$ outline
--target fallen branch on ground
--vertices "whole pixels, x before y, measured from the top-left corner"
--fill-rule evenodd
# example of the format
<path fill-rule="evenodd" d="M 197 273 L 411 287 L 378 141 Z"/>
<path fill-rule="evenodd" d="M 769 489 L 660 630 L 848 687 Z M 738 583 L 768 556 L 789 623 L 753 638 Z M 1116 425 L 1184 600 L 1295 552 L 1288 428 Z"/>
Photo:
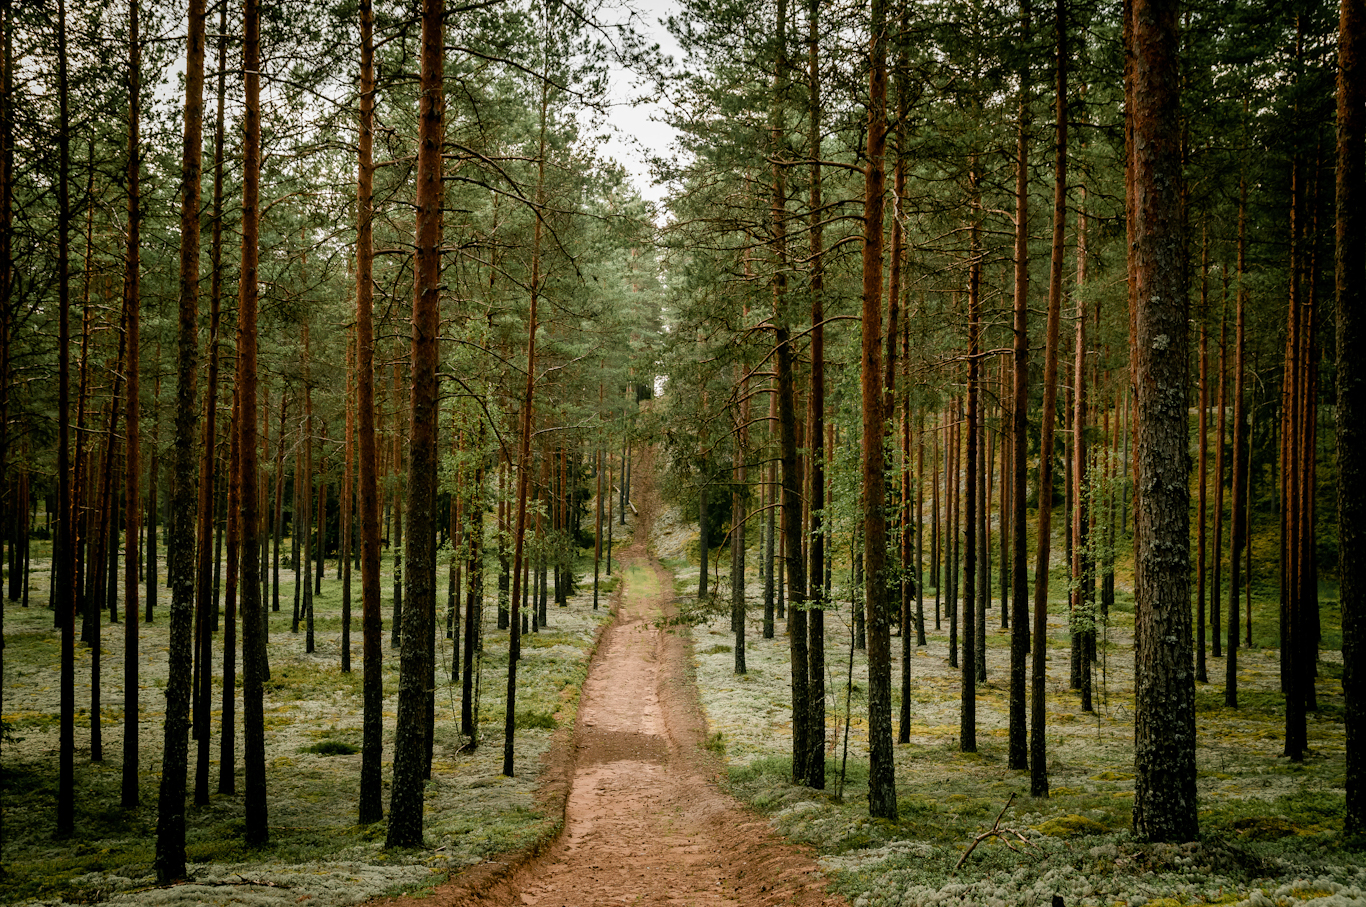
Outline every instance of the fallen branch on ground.
<path fill-rule="evenodd" d="M 1013 792 L 990 829 L 978 835 L 956 864 L 951 874 L 955 874 L 962 866 L 978 844 L 991 837 L 996 837 L 1006 844 L 1012 851 L 1021 852 L 1011 841 L 1008 836 L 1012 835 L 1016 838 L 1026 847 L 1037 847 L 1017 830 L 1010 828 L 1001 828 L 1000 823 L 1005 813 L 1013 802 L 1015 796 Z"/>

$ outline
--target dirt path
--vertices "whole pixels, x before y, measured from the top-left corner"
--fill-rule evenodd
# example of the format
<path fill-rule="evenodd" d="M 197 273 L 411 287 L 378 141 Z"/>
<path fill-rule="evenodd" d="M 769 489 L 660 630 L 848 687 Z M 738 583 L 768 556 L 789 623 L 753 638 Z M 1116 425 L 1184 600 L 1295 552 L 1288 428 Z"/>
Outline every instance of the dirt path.
<path fill-rule="evenodd" d="M 640 511 L 632 546 L 622 553 L 626 581 L 616 620 L 607 631 L 585 684 L 574 746 L 564 831 L 545 852 L 503 881 L 475 894 L 457 880 L 423 904 L 514 904 L 581 907 L 616 904 L 721 907 L 725 905 L 838 905 L 844 900 L 828 893 L 809 853 L 775 839 L 763 821 L 746 812 L 714 785 L 720 766 L 701 746 L 705 728 L 690 677 L 687 642 L 679 633 L 658 628 L 672 601 L 672 578 L 648 549 L 651 525 L 658 503 L 652 488 L 638 478 L 636 501 Z M 653 472 L 647 461 L 636 471 L 643 479 Z"/>

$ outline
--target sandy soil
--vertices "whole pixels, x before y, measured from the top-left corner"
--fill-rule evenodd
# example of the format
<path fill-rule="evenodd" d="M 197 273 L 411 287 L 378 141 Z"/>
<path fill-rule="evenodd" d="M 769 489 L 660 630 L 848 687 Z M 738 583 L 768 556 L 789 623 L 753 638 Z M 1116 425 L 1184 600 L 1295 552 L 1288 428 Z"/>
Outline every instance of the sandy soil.
<path fill-rule="evenodd" d="M 634 543 L 621 557 L 629 578 L 617 603 L 618 614 L 601 645 L 586 682 L 574 740 L 564 830 L 545 852 L 508 871 L 466 872 L 421 901 L 391 901 L 391 906 L 512 904 L 596 907 L 613 903 L 652 905 L 839 905 L 845 901 L 829 893 L 810 853 L 776 838 L 767 825 L 717 789 L 714 780 L 722 768 L 701 746 L 706 731 L 689 667 L 689 641 L 659 625 L 672 608 L 672 578 L 648 549 L 651 523 L 660 506 L 654 489 L 644 484 L 652 474 L 650 463 L 641 463 L 635 499 L 641 510 Z"/>

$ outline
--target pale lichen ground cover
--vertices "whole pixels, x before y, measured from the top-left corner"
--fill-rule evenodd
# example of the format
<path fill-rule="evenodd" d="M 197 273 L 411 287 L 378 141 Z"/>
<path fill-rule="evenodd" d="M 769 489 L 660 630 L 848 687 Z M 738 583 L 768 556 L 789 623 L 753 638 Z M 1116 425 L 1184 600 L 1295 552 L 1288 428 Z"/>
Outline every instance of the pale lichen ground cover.
<path fill-rule="evenodd" d="M 384 850 L 385 821 L 364 828 L 355 822 L 361 755 L 321 755 L 306 750 L 324 740 L 360 747 L 362 718 L 359 602 L 353 604 L 353 673 L 341 673 L 340 591 L 331 564 L 315 609 L 315 652 L 304 652 L 304 632 L 290 633 L 291 585 L 282 586 L 282 611 L 272 615 L 270 634 L 271 675 L 265 705 L 270 846 L 255 851 L 242 844 L 241 696 L 238 669 L 237 794 L 218 795 L 221 678 L 215 679 L 209 806 L 187 806 L 190 882 L 158 889 L 152 870 L 157 789 L 160 778 L 167 642 L 164 605 L 153 624 L 140 626 L 140 754 L 142 808 L 129 813 L 118 808 L 123 728 L 123 625 L 103 625 L 101 659 L 103 762 L 90 762 L 90 650 L 77 646 L 77 833 L 66 842 L 54 839 L 58 729 L 58 638 L 45 602 L 46 572 L 40 568 L 32 577 L 36 605 L 26 610 L 7 605 L 3 715 L 15 731 L 0 753 L 3 861 L 0 902 L 45 905 L 76 901 L 128 904 L 278 905 L 299 903 L 330 907 L 442 882 L 451 872 L 501 853 L 521 849 L 554 832 L 562 818 L 556 807 L 537 798 L 543 759 L 555 735 L 572 728 L 590 654 L 611 609 L 592 610 L 592 567 L 567 608 L 549 607 L 548 626 L 524 637 L 518 676 L 518 717 L 514 778 L 502 776 L 507 632 L 495 630 L 496 578 L 489 576 L 480 689 L 480 745 L 472 751 L 459 731 L 460 689 L 449 683 L 451 641 L 438 639 L 434 771 L 425 796 L 425 848 L 409 851 Z M 398 651 L 388 643 L 389 601 L 384 601 L 384 802 L 387 814 L 397 692 Z M 197 745 L 191 739 L 188 796 L 192 794 Z M 222 666 L 222 633 L 215 636 L 214 672 Z"/>
<path fill-rule="evenodd" d="M 1101 907 L 1211 903 L 1265 907 L 1366 905 L 1366 856 L 1348 847 L 1341 834 L 1344 734 L 1341 713 L 1340 652 L 1324 651 L 1318 688 L 1321 711 L 1310 719 L 1311 753 L 1301 766 L 1279 757 L 1283 745 L 1277 649 L 1259 648 L 1238 653 L 1243 710 L 1223 708 L 1223 659 L 1211 659 L 1211 681 L 1197 689 L 1198 764 L 1202 841 L 1189 845 L 1139 845 L 1129 833 L 1133 800 L 1132 599 L 1124 594 L 1105 631 L 1103 685 L 1098 675 L 1093 714 L 1081 711 L 1079 694 L 1070 690 L 1065 600 L 1054 600 L 1050 617 L 1047 709 L 1050 798 L 1032 799 L 1028 774 L 1007 769 L 1008 633 L 1000 628 L 999 599 L 987 619 L 987 683 L 977 685 L 977 753 L 959 752 L 960 669 L 948 665 L 948 621 L 935 631 L 933 599 L 925 601 L 928 646 L 912 649 L 911 743 L 895 747 L 899 822 L 867 818 L 866 656 L 854 651 L 845 797 L 834 797 L 844 752 L 851 644 L 850 609 L 847 600 L 825 614 L 827 790 L 820 793 L 788 784 L 791 740 L 789 650 L 781 619 L 773 639 L 762 639 L 762 587 L 752 548 L 747 573 L 746 675 L 736 675 L 729 612 L 684 607 L 709 618 L 692 627 L 695 671 L 713 748 L 725 751 L 732 791 L 766 814 L 778 832 L 816 846 L 824 869 L 857 907 L 904 905 L 1048 905 L 1056 893 L 1070 906 Z M 696 596 L 696 566 L 684 560 L 689 528 L 674 519 L 663 522 L 653 541 L 678 569 L 680 599 Z M 988 830 L 1013 793 L 1016 798 L 1000 822 L 1029 840 L 1013 852 L 993 837 L 980 844 L 957 874 L 952 869 L 977 835 Z M 893 722 L 899 714 L 901 638 L 893 637 Z M 718 577 L 721 598 L 729 602 L 728 556 Z"/>

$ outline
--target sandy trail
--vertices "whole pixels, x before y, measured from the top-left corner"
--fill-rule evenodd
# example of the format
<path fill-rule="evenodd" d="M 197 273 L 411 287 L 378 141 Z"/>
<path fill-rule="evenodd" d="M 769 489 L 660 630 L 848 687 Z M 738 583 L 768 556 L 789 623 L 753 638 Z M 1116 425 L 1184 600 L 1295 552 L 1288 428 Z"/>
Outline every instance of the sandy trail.
<path fill-rule="evenodd" d="M 648 461 L 638 471 L 636 502 L 640 509 L 633 545 L 620 558 L 627 577 L 615 621 L 606 633 L 585 684 L 574 742 L 564 830 L 545 852 L 496 884 L 475 892 L 458 877 L 422 904 L 513 904 L 588 907 L 617 904 L 707 907 L 844 904 L 828 891 L 809 853 L 777 839 L 764 822 L 741 808 L 713 783 L 721 767 L 700 745 L 706 732 L 690 673 L 687 641 L 680 633 L 660 627 L 673 601 L 672 578 L 647 548 L 657 503 Z"/>

